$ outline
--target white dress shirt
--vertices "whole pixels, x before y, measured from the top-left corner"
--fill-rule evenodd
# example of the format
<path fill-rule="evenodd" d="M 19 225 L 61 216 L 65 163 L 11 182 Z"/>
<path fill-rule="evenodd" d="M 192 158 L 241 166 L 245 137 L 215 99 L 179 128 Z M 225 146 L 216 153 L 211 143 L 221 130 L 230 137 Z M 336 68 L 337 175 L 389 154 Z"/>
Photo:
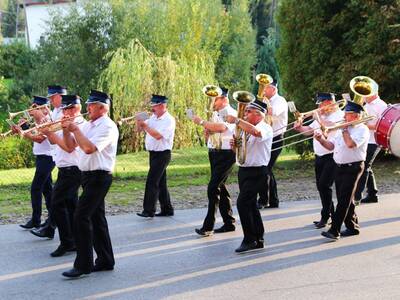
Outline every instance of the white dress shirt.
<path fill-rule="evenodd" d="M 55 156 L 53 156 L 56 166 L 59 168 L 69 167 L 74 166 L 78 166 L 79 162 L 79 156 L 78 145 L 75 149 L 75 150 L 70 153 L 63 150 L 60 146 L 56 145 L 55 146 Z M 80 118 L 81 120 L 77 119 L 78 122 L 83 122 L 78 125 L 81 131 L 82 131 L 84 127 L 87 122 L 81 116 Z M 60 131 L 56 133 L 62 140 L 63 138 L 63 133 L 64 132 Z"/>
<path fill-rule="evenodd" d="M 272 127 L 263 121 L 261 121 L 255 126 L 261 133 L 261 137 L 256 137 L 252 135 L 247 135 L 248 137 L 246 148 L 246 159 L 244 164 L 240 164 L 237 162 L 238 165 L 242 167 L 252 167 L 267 166 L 270 160 L 273 135 Z"/>
<path fill-rule="evenodd" d="M 288 107 L 286 99 L 276 93 L 274 96 L 269 99 L 270 103 L 272 107 L 272 121 L 273 137 L 275 137 L 285 132 L 287 128 L 286 127 L 288 123 Z"/>
<path fill-rule="evenodd" d="M 223 123 L 227 128 L 225 131 L 220 133 L 221 139 L 222 140 L 221 149 L 226 150 L 231 150 L 230 141 L 233 137 L 234 132 L 235 128 L 235 124 L 231 124 L 224 121 L 223 117 L 219 115 L 219 112 L 213 112 L 212 122 Z M 234 109 L 229 105 L 223 109 L 225 110 L 226 108 L 228 115 L 237 116 L 237 111 Z M 211 149 L 215 148 L 215 145 L 212 145 L 211 141 L 212 140 L 208 139 L 207 146 Z"/>
<path fill-rule="evenodd" d="M 33 145 L 33 154 L 36 155 L 43 155 L 52 156 L 52 148 L 50 143 L 47 138 L 40 143 L 34 142 Z"/>
<path fill-rule="evenodd" d="M 328 115 L 321 115 L 321 120 L 324 121 L 333 122 L 337 122 L 343 120 L 344 116 L 344 112 L 342 110 L 338 110 L 334 112 L 333 112 Z M 313 147 L 314 153 L 318 156 L 322 156 L 328 154 L 333 153 L 333 150 L 329 150 L 324 147 L 314 138 L 313 141 Z M 314 120 L 309 126 L 317 132 L 322 133 L 320 129 L 320 123 L 316 120 Z M 336 129 L 328 132 L 328 139 L 333 137 L 336 133 Z"/>
<path fill-rule="evenodd" d="M 387 107 L 387 104 L 382 100 L 378 97 L 371 102 L 364 105 L 364 108 L 368 115 L 377 117 L 376 118 L 376 119 L 371 120 L 368 124 L 373 124 L 378 121 Z M 370 130 L 369 144 L 376 144 L 375 135 L 375 130 Z"/>
<path fill-rule="evenodd" d="M 365 161 L 367 152 L 368 143 L 369 135 L 369 131 L 368 127 L 364 124 L 357 124 L 359 125 L 349 127 L 348 131 L 352 139 L 355 143 L 357 147 L 351 148 L 347 147 L 344 141 L 343 136 L 342 130 L 337 130 L 336 135 L 329 140 L 334 143 L 334 153 L 333 157 L 335 162 L 338 164 L 344 164 L 362 161 Z"/>
<path fill-rule="evenodd" d="M 52 112 L 51 113 L 51 119 L 52 121 L 56 121 L 62 118 L 63 116 L 63 112 L 61 108 L 61 107 L 57 108 L 54 108 Z"/>
<path fill-rule="evenodd" d="M 79 148 L 79 161 L 78 166 L 81 171 L 89 171 L 102 170 L 112 172 L 114 168 L 115 164 L 117 150 L 117 146 L 119 134 L 116 124 L 106 115 L 105 115 L 93 121 L 86 122 L 82 127 L 82 133 L 95 145 L 97 149 L 94 153 L 86 154 L 83 150 Z"/>
<path fill-rule="evenodd" d="M 154 114 L 147 120 L 145 121 L 148 126 L 153 129 L 159 132 L 162 137 L 159 141 L 146 132 L 145 140 L 145 144 L 146 150 L 151 151 L 159 151 L 172 150 L 175 130 L 176 125 L 175 120 L 169 113 L 170 112 L 165 112 L 161 117 L 157 118 L 158 117 Z"/>

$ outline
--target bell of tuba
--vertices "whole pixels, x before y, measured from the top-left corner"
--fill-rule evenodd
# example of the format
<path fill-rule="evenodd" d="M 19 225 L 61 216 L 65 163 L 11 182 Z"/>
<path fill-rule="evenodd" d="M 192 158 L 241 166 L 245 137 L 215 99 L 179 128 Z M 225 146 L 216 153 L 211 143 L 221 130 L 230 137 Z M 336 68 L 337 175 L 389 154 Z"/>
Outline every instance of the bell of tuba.
<path fill-rule="evenodd" d="M 364 102 L 364 97 L 372 96 L 378 92 L 378 85 L 374 80 L 369 77 L 365 76 L 358 76 L 353 78 L 350 82 L 350 88 L 354 94 L 354 97 L 353 102 L 354 102 L 362 106 L 363 106 Z"/>
<path fill-rule="evenodd" d="M 246 107 L 247 107 L 248 103 L 255 101 L 255 97 L 252 93 L 245 91 L 235 91 L 232 96 L 234 100 L 238 102 L 237 109 L 237 116 L 239 119 L 243 119 Z M 246 149 L 247 141 L 245 132 L 240 128 L 237 125 L 235 130 L 236 144 L 236 159 L 239 164 L 243 164 L 246 160 Z"/>
<path fill-rule="evenodd" d="M 267 104 L 267 108 L 269 112 L 270 111 L 270 107 L 271 105 L 269 99 L 264 96 L 264 93 L 265 87 L 273 82 L 273 78 L 269 75 L 267 74 L 261 73 L 256 76 L 256 80 L 259 84 L 258 88 L 257 99 Z M 271 115 L 266 114 L 265 120 L 267 124 L 272 125 L 272 120 Z"/>
<path fill-rule="evenodd" d="M 214 122 L 218 120 L 214 119 L 216 118 L 216 112 L 214 112 L 214 106 L 215 98 L 221 96 L 222 92 L 221 88 L 215 85 L 205 85 L 202 90 L 203 94 L 207 96 L 209 102 L 207 106 L 207 118 L 210 122 Z M 212 145 L 213 148 L 217 149 L 221 149 L 222 145 L 222 142 L 221 133 L 215 132 L 217 133 L 210 133 L 208 137 L 209 140 Z"/>

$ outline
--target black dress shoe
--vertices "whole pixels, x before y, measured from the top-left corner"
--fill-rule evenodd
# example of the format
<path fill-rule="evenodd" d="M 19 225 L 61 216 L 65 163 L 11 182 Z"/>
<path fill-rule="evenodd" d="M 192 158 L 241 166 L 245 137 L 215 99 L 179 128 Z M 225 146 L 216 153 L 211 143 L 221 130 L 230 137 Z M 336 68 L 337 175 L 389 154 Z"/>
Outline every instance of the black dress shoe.
<path fill-rule="evenodd" d="M 55 229 L 49 225 L 48 226 L 39 228 L 40 229 L 34 229 L 30 230 L 31 233 L 36 236 L 43 238 L 54 239 Z"/>
<path fill-rule="evenodd" d="M 267 204 L 263 204 L 258 202 L 257 204 L 257 208 L 259 209 L 263 209 L 268 207 L 268 205 Z"/>
<path fill-rule="evenodd" d="M 154 214 L 151 214 L 145 211 L 144 211 L 140 213 L 137 213 L 138 216 L 146 218 L 153 218 L 154 216 Z"/>
<path fill-rule="evenodd" d="M 209 231 L 207 231 L 201 228 L 199 229 L 198 230 L 196 227 L 195 232 L 198 234 L 205 237 L 207 236 L 211 236 L 213 234 L 213 230 Z"/>
<path fill-rule="evenodd" d="M 233 225 L 227 225 L 225 224 L 219 228 L 214 230 L 214 233 L 222 233 L 235 231 L 235 226 Z"/>
<path fill-rule="evenodd" d="M 320 221 L 316 223 L 314 221 L 314 226 L 318 229 L 326 227 L 327 223 L 323 221 Z"/>
<path fill-rule="evenodd" d="M 113 266 L 97 265 L 97 264 L 92 268 L 92 272 L 108 271 L 114 270 L 114 266 Z"/>
<path fill-rule="evenodd" d="M 376 196 L 368 196 L 362 199 L 361 200 L 360 202 L 363 203 L 377 203 L 378 201 L 378 197 Z"/>
<path fill-rule="evenodd" d="M 67 252 L 76 251 L 76 250 L 75 246 L 69 246 L 59 245 L 59 246 L 56 250 L 51 253 L 50 252 L 50 256 L 54 257 L 58 257 L 63 256 Z"/>
<path fill-rule="evenodd" d="M 328 231 L 324 231 L 326 232 L 321 232 L 321 235 L 329 239 L 336 241 L 339 239 L 339 235 L 335 235 Z"/>
<path fill-rule="evenodd" d="M 173 216 L 174 214 L 174 212 L 172 211 L 168 211 L 164 212 L 162 211 L 160 212 L 155 214 L 155 216 L 159 217 L 168 216 Z"/>
<path fill-rule="evenodd" d="M 279 208 L 279 204 L 271 204 L 266 208 Z"/>
<path fill-rule="evenodd" d="M 62 275 L 69 278 L 77 278 L 85 274 L 90 274 L 90 271 L 82 271 L 75 268 L 73 268 L 68 271 L 63 272 Z"/>
<path fill-rule="evenodd" d="M 264 239 L 260 239 L 256 241 L 257 245 L 256 243 L 256 249 L 260 249 L 264 248 Z"/>
<path fill-rule="evenodd" d="M 353 230 L 347 229 L 341 232 L 341 236 L 350 236 L 359 235 L 360 232 L 357 230 Z"/>
<path fill-rule="evenodd" d="M 236 253 L 241 253 L 252 250 L 257 249 L 259 249 L 258 244 L 256 241 L 252 241 L 254 242 L 246 243 L 242 242 L 242 244 L 236 249 L 235 250 Z"/>
<path fill-rule="evenodd" d="M 22 228 L 26 229 L 39 228 L 40 224 L 39 223 L 35 223 L 31 220 L 30 220 L 25 224 L 20 224 L 19 226 Z"/>

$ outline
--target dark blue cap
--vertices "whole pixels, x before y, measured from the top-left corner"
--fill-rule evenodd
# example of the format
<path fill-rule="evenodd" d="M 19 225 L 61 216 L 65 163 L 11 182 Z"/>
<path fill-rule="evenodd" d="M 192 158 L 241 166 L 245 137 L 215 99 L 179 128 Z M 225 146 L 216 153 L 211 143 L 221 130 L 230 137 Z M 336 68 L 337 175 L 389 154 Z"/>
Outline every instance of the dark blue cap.
<path fill-rule="evenodd" d="M 45 97 L 39 96 L 33 96 L 32 103 L 32 104 L 41 105 L 49 104 L 49 99 Z"/>
<path fill-rule="evenodd" d="M 81 103 L 81 98 L 77 95 L 62 95 L 62 103 L 61 108 L 64 109 Z"/>
<path fill-rule="evenodd" d="M 275 79 L 269 84 L 277 88 L 278 87 L 278 83 Z"/>
<path fill-rule="evenodd" d="M 251 108 L 256 109 L 262 112 L 262 113 L 266 113 L 267 111 L 267 104 L 261 101 L 256 99 L 255 101 L 251 102 L 248 104 L 248 108 Z"/>
<path fill-rule="evenodd" d="M 86 104 L 95 103 L 101 103 L 105 104 L 110 105 L 111 101 L 110 98 L 107 94 L 100 91 L 95 90 L 91 90 L 88 100 L 87 99 Z"/>
<path fill-rule="evenodd" d="M 352 101 L 348 101 L 345 107 L 345 111 L 348 112 L 352 112 L 359 113 L 364 110 L 362 106 Z"/>
<path fill-rule="evenodd" d="M 153 106 L 160 104 L 166 103 L 168 102 L 168 98 L 165 96 L 153 94 L 151 99 L 150 101 L 150 105 Z"/>
<path fill-rule="evenodd" d="M 315 97 L 316 104 L 320 104 L 322 102 L 326 101 L 331 100 L 335 101 L 335 95 L 334 93 L 318 92 Z"/>
<path fill-rule="evenodd" d="M 52 86 L 48 86 L 48 93 L 47 97 L 50 97 L 56 94 L 65 95 L 67 94 L 67 88 L 62 86 L 54 85 L 50 85 Z"/>
<path fill-rule="evenodd" d="M 222 92 L 221 96 L 226 97 L 228 97 L 229 93 L 229 89 L 222 87 L 220 87 L 222 91 Z"/>

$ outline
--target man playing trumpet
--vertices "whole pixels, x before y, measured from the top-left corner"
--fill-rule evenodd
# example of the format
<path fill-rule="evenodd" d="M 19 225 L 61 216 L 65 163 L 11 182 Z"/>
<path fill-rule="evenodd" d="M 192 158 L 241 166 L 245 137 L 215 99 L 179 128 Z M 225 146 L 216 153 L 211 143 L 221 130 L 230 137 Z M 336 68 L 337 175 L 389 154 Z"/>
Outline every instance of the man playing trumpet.
<path fill-rule="evenodd" d="M 213 110 L 216 115 L 211 122 L 203 120 L 198 116 L 194 116 L 192 120 L 196 124 L 202 126 L 208 133 L 221 133 L 217 136 L 222 140 L 218 141 L 219 145 L 215 145 L 210 137 L 207 143 L 211 174 L 207 189 L 208 203 L 208 211 L 201 228 L 196 228 L 195 232 L 202 236 L 210 236 L 213 232 L 220 233 L 234 231 L 235 227 L 230 195 L 225 184 L 227 179 L 233 168 L 235 161 L 235 153 L 231 150 L 230 141 L 233 135 L 234 125 L 227 123 L 219 113 L 223 110 L 229 115 L 236 116 L 237 112 L 229 105 L 228 90 L 221 87 L 222 95 L 215 97 Z M 218 208 L 222 217 L 224 225 L 213 231 L 216 216 L 216 212 Z"/>
<path fill-rule="evenodd" d="M 57 145 L 54 152 L 55 163 L 58 168 L 58 177 L 53 189 L 52 198 L 52 218 L 58 228 L 60 244 L 57 249 L 50 254 L 53 257 L 58 257 L 64 255 L 67 251 L 71 251 L 75 250 L 75 243 L 73 235 L 73 217 L 78 198 L 78 190 L 81 183 L 81 172 L 78 167 L 79 161 L 79 154 L 77 150 L 77 145 L 67 145 L 64 141 L 62 131 L 54 132 L 48 127 L 41 129 L 43 134 L 47 136 L 51 144 Z M 81 109 L 81 100 L 79 96 L 75 95 L 62 95 L 62 101 L 61 110 L 62 108 L 63 119 L 77 117 L 81 130 L 84 125 L 83 118 L 79 117 Z"/>
<path fill-rule="evenodd" d="M 340 236 L 359 235 L 359 230 L 358 219 L 355 211 L 354 192 L 364 167 L 364 162 L 366 158 L 369 135 L 369 128 L 364 124 L 362 124 L 361 115 L 363 108 L 356 103 L 349 101 L 345 108 L 345 124 L 338 130 L 334 136 L 326 138 L 320 133 L 316 132 L 314 136 L 319 143 L 328 150 L 333 152 L 333 158 L 336 164 L 336 170 L 335 181 L 338 204 L 332 218 L 332 222 L 329 230 L 321 233 L 324 237 L 334 240 L 338 240 Z M 340 232 L 343 222 L 346 227 L 346 231 Z"/>
<path fill-rule="evenodd" d="M 315 155 L 315 171 L 316 183 L 322 204 L 321 217 L 319 221 L 314 221 L 315 228 L 320 228 L 325 227 L 329 219 L 333 215 L 334 209 L 334 205 L 332 199 L 332 186 L 334 181 L 335 169 L 335 163 L 333 159 L 333 150 L 328 150 L 320 144 L 315 137 L 313 140 L 313 147 Z M 303 120 L 299 119 L 294 125 L 294 129 L 299 132 L 301 132 L 305 135 L 312 135 L 314 134 L 313 130 L 322 133 L 319 128 L 333 125 L 337 122 L 343 120 L 344 113 L 335 104 L 335 95 L 331 93 L 317 93 L 315 98 L 319 111 L 318 116 L 314 116 L 314 120 L 310 125 L 306 126 L 303 125 Z M 329 132 L 329 136 L 335 135 L 335 131 Z"/>
<path fill-rule="evenodd" d="M 264 122 L 267 107 L 266 103 L 256 100 L 247 105 L 245 112 L 244 120 L 238 118 L 234 116 L 226 116 L 227 122 L 234 124 L 242 130 L 242 137 L 235 137 L 232 141 L 232 146 L 235 148 L 245 141 L 242 139 L 247 139 L 246 144 L 246 160 L 242 163 L 238 162 L 239 168 L 238 175 L 239 189 L 240 189 L 237 201 L 237 206 L 243 230 L 244 236 L 242 243 L 235 251 L 239 253 L 255 249 L 259 249 L 264 247 L 264 228 L 261 216 L 257 206 L 257 195 L 265 186 L 265 179 L 268 174 L 268 164 L 270 160 L 273 134 L 271 126 Z M 241 139 L 242 141 L 239 142 L 235 139 Z"/>

